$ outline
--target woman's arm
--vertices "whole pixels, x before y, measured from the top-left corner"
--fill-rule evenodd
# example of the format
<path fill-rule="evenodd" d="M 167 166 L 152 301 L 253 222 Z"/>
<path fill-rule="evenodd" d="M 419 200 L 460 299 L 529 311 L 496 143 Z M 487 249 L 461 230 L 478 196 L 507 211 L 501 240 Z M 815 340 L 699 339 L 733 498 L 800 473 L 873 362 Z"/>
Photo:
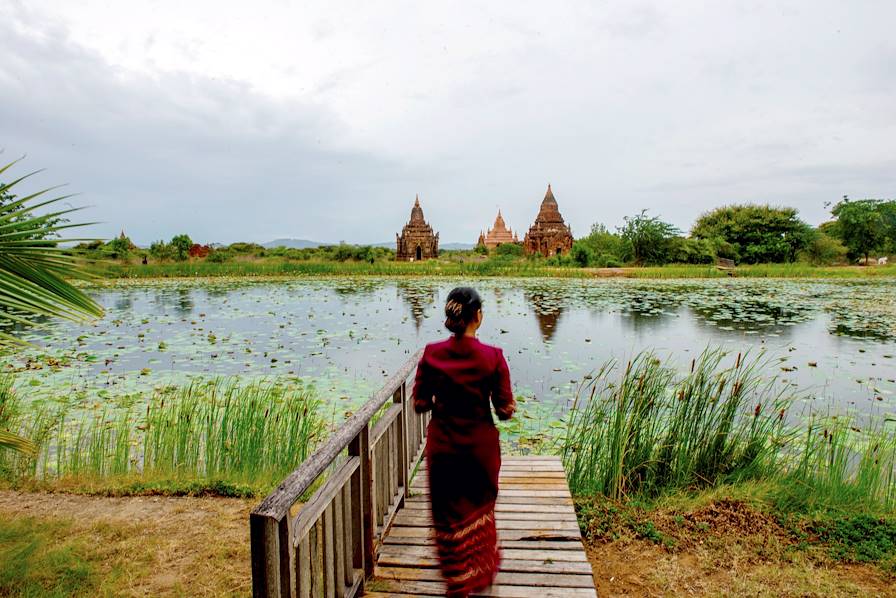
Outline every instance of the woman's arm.
<path fill-rule="evenodd" d="M 426 363 L 426 350 L 417 367 L 412 395 L 414 409 L 416 413 L 423 413 L 429 411 L 433 408 L 433 390 L 430 383 L 431 378 L 428 373 L 428 367 Z"/>
<path fill-rule="evenodd" d="M 516 403 L 513 395 L 509 371 L 507 364 L 502 352 L 499 348 L 497 351 L 497 361 L 495 386 L 492 392 L 492 401 L 497 415 L 500 420 L 509 420 L 514 414 L 516 410 Z"/>

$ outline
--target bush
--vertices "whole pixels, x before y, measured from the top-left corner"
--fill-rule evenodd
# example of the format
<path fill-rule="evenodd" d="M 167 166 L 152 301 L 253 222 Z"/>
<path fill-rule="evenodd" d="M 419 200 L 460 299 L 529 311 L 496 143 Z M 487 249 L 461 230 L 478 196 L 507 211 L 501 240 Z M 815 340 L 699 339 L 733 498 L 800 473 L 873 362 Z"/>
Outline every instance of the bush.
<path fill-rule="evenodd" d="M 614 255 L 604 254 L 598 257 L 596 264 L 598 267 L 617 268 L 623 265 L 622 261 Z"/>
<path fill-rule="evenodd" d="M 692 230 L 692 237 L 714 240 L 721 240 L 734 246 L 738 255 L 739 261 L 750 263 L 792 262 L 809 241 L 812 233 L 811 227 L 797 217 L 797 209 L 786 207 L 773 207 L 769 205 L 757 205 L 747 204 L 720 207 L 704 214 L 698 219 Z M 721 257 L 728 257 L 719 253 Z"/>
<path fill-rule="evenodd" d="M 170 243 L 170 245 L 173 251 L 175 259 L 182 262 L 188 258 L 190 249 L 192 247 L 193 243 L 189 236 L 185 234 L 180 234 L 173 237 Z"/>
<path fill-rule="evenodd" d="M 805 261 L 817 265 L 828 265 L 846 263 L 849 249 L 839 240 L 823 232 L 817 231 L 807 246 L 800 254 L 801 261 Z"/>
<path fill-rule="evenodd" d="M 575 241 L 572 248 L 571 255 L 576 264 L 581 267 L 586 267 L 594 264 L 595 260 L 595 256 L 593 250 L 585 243 L 581 241 Z"/>
<path fill-rule="evenodd" d="M 480 244 L 475 247 L 473 251 L 477 254 L 482 255 L 486 255 L 486 257 L 489 253 L 487 246 Z"/>
<path fill-rule="evenodd" d="M 208 255 L 206 259 L 210 262 L 215 263 L 222 263 L 227 261 L 231 259 L 232 255 L 228 250 L 214 250 Z"/>
<path fill-rule="evenodd" d="M 670 260 L 675 263 L 694 264 L 711 264 L 715 262 L 716 258 L 716 250 L 712 241 L 705 239 L 677 237 L 670 240 Z"/>
<path fill-rule="evenodd" d="M 498 245 L 495 251 L 497 255 L 504 256 L 523 256 L 523 250 L 522 246 L 514 243 L 504 243 Z"/>

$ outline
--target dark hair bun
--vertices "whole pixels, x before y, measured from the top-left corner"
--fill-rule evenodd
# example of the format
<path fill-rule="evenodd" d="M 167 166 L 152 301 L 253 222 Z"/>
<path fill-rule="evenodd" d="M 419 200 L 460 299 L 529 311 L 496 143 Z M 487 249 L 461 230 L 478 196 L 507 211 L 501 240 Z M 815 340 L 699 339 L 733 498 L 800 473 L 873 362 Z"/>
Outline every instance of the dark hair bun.
<path fill-rule="evenodd" d="M 445 321 L 445 327 L 454 334 L 458 336 L 464 334 L 468 326 L 476 317 L 477 312 L 481 309 L 482 303 L 480 296 L 475 290 L 469 287 L 457 287 L 451 291 L 448 295 L 445 307 L 446 320 Z"/>

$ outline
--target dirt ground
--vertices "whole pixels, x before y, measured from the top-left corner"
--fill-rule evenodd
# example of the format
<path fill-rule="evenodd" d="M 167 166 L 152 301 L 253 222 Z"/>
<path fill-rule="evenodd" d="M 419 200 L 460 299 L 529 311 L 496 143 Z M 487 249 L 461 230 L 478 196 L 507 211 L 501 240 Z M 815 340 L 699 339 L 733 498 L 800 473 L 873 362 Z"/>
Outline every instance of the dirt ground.
<path fill-rule="evenodd" d="M 39 519 L 66 519 L 72 522 L 71 533 L 88 537 L 96 548 L 96 564 L 109 581 L 102 589 L 102 594 L 129 596 L 247 596 L 251 594 L 249 558 L 248 515 L 255 501 L 219 498 L 145 497 L 109 498 L 80 495 L 0 491 L 0 518 L 31 517 Z M 821 566 L 807 558 L 784 558 L 771 523 L 755 522 L 745 527 L 737 510 L 715 506 L 694 514 L 692 524 L 715 531 L 671 551 L 648 541 L 628 538 L 593 544 L 588 549 L 600 597 L 635 596 L 896 596 L 895 584 L 874 567 L 854 565 Z"/>
<path fill-rule="evenodd" d="M 72 521 L 71 533 L 86 536 L 96 547 L 98 564 L 109 578 L 115 578 L 103 593 L 128 596 L 251 596 L 251 580 L 249 557 L 248 515 L 256 501 L 223 498 L 147 497 L 107 498 L 81 495 L 0 491 L 0 517 L 66 518 Z"/>

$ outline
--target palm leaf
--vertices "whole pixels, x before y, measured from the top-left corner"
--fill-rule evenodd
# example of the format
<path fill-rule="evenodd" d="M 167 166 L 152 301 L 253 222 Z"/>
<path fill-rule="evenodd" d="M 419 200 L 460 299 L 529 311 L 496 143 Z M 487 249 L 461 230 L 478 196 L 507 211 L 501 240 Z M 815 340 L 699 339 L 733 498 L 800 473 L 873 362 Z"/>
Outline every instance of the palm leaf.
<path fill-rule="evenodd" d="M 82 268 L 83 262 L 63 245 L 76 239 L 49 238 L 56 233 L 89 225 L 60 223 L 58 219 L 79 209 L 54 210 L 38 216 L 34 211 L 67 199 L 70 195 L 44 199 L 45 194 L 52 192 L 55 188 L 34 192 L 0 207 L 0 347 L 21 342 L 6 331 L 11 324 L 27 322 L 33 316 L 58 317 L 76 321 L 82 321 L 101 316 L 103 312 L 101 307 L 82 291 L 71 284 L 70 280 L 91 278 Z M 31 173 L 6 184 L 0 184 L 0 192 L 6 193 L 35 173 Z M 18 161 L 0 166 L 1 175 Z"/>
<path fill-rule="evenodd" d="M 6 431 L 0 430 L 0 448 L 8 448 L 23 453 L 32 455 L 37 453 L 37 445 L 31 441 Z"/>

